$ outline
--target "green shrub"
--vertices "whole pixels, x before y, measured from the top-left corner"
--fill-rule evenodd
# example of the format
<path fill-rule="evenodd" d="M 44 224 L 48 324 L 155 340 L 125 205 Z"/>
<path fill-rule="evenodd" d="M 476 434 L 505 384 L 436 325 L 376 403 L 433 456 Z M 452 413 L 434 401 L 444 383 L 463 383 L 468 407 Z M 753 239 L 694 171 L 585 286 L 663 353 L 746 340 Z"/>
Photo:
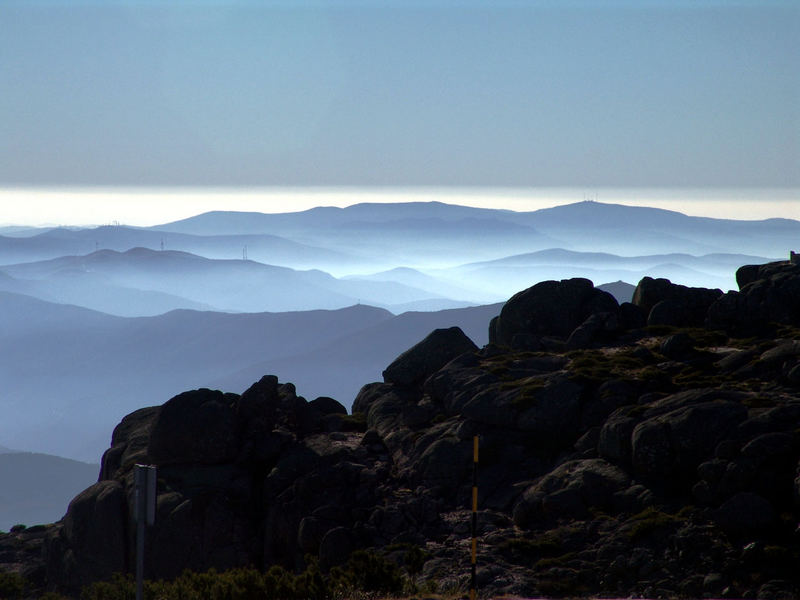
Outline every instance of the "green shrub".
<path fill-rule="evenodd" d="M 386 553 L 392 554 L 396 553 L 400 554 L 402 558 L 395 558 L 394 562 L 402 561 L 402 564 L 405 568 L 407 573 L 412 577 L 417 575 L 421 572 L 425 562 L 429 559 L 431 555 L 421 547 L 412 543 L 402 542 L 388 545 L 382 550 Z"/>
<path fill-rule="evenodd" d="M 362 412 L 357 412 L 352 414 L 342 416 L 342 429 L 346 431 L 361 432 L 365 432 L 367 428 L 367 415 Z"/>
<path fill-rule="evenodd" d="M 273 566 L 264 573 L 252 568 L 242 568 L 219 572 L 214 569 L 201 573 L 186 571 L 173 581 L 144 581 L 144 600 L 325 600 L 340 595 L 363 592 L 389 594 L 400 592 L 403 588 L 404 580 L 397 565 L 374 551 L 355 551 L 343 567 L 333 568 L 327 578 L 322 574 L 315 558 L 306 556 L 307 568 L 301 573 L 296 575 L 279 566 Z M 110 581 L 96 582 L 82 589 L 81 600 L 135 600 L 135 583 L 131 575 L 115 574 Z M 420 562 L 427 559 L 422 550 L 406 551 L 406 559 L 410 561 L 409 569 L 421 569 Z M 16 598 L 22 593 L 4 594 L 0 591 L 0 598 Z"/>
<path fill-rule="evenodd" d="M 0 572 L 0 598 L 7 599 L 9 600 L 21 597 L 26 587 L 26 581 L 19 573 L 13 572 Z"/>
<path fill-rule="evenodd" d="M 676 516 L 665 513 L 653 507 L 648 507 L 636 515 L 631 518 L 632 526 L 628 534 L 631 541 L 636 541 L 646 537 L 652 533 L 667 526 L 673 525 L 680 522 L 682 519 Z"/>
<path fill-rule="evenodd" d="M 90 585 L 83 588 L 80 596 L 81 600 L 135 600 L 135 583 L 131 575 L 126 576 L 119 573 L 115 573 L 110 581 L 95 582 Z"/>
<path fill-rule="evenodd" d="M 535 563 L 534 568 L 538 570 L 544 570 L 563 567 L 572 560 L 576 558 L 577 554 L 574 552 L 570 552 L 557 556 L 542 558 Z"/>
<path fill-rule="evenodd" d="M 418 546 L 413 546 L 407 550 L 404 557 L 404 565 L 409 575 L 415 577 L 422 572 L 423 567 L 430 557 L 430 554 Z"/>
<path fill-rule="evenodd" d="M 273 565 L 264 575 L 264 581 L 265 597 L 278 598 L 295 598 L 295 576 L 281 566 Z"/>
<path fill-rule="evenodd" d="M 400 592 L 403 587 L 403 579 L 398 566 L 373 550 L 358 550 L 351 554 L 345 566 L 332 568 L 330 574 L 330 584 L 333 591 L 344 593 L 355 591 L 374 592 L 390 594 Z"/>

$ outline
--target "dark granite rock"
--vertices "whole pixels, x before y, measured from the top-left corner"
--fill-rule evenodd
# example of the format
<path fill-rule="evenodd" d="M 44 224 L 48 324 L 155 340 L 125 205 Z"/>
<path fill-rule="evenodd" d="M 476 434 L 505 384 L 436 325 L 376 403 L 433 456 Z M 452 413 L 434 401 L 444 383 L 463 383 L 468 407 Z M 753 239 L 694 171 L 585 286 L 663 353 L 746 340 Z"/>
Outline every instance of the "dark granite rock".
<path fill-rule="evenodd" d="M 638 284 L 633 297 L 633 304 L 638 305 L 647 316 L 647 325 L 700 326 L 704 323 L 708 309 L 722 294 L 721 290 L 712 290 L 704 288 L 692 288 L 673 283 L 666 279 L 655 279 L 646 276 Z"/>
<path fill-rule="evenodd" d="M 740 292 L 729 292 L 721 297 L 708 309 L 707 327 L 725 330 L 738 335 L 752 335 L 764 330 L 772 323 L 796 326 L 800 326 L 800 265 L 782 261 L 759 265 L 748 265 L 737 270 L 737 281 L 740 285 Z"/>
<path fill-rule="evenodd" d="M 489 342 L 510 347 L 516 334 L 560 336 L 566 338 L 591 315 L 597 313 L 617 313 L 618 303 L 610 294 L 595 288 L 589 280 L 576 278 L 562 281 L 545 281 L 515 295 L 506 303 L 490 329 Z"/>
<path fill-rule="evenodd" d="M 717 444 L 740 423 L 747 418 L 747 410 L 738 403 L 726 401 L 712 401 L 686 406 L 646 420 L 637 425 L 632 434 L 632 462 L 637 471 L 647 478 L 668 478 L 676 475 L 693 473 L 697 466 L 705 456 L 711 455 Z"/>
<path fill-rule="evenodd" d="M 544 519 L 573 518 L 585 518 L 590 508 L 609 510 L 613 507 L 615 494 L 627 489 L 631 483 L 629 476 L 619 468 L 601 459 L 587 459 L 564 463 L 526 490 L 514 509 L 513 516 L 515 525 L 522 528 L 531 528 Z"/>
<path fill-rule="evenodd" d="M 692 337 L 682 332 L 666 337 L 660 347 L 661 354 L 675 360 L 679 360 L 690 356 L 694 348 L 695 342 Z"/>
<path fill-rule="evenodd" d="M 722 504 L 714 514 L 715 521 L 727 532 L 732 536 L 741 537 L 766 534 L 776 522 L 777 515 L 769 502 L 759 495 L 748 492 L 739 492 Z"/>
<path fill-rule="evenodd" d="M 212 464 L 232 461 L 237 455 L 239 448 L 238 423 L 234 405 L 234 395 L 226 395 L 221 392 L 202 389 L 181 394 L 173 398 L 162 406 L 152 427 L 148 449 L 148 455 L 155 464 L 193 463 Z"/>
<path fill-rule="evenodd" d="M 402 354 L 389 365 L 383 372 L 384 382 L 410 387 L 418 387 L 431 375 L 461 354 L 475 352 L 479 349 L 457 326 L 447 329 L 437 329 L 420 342 Z"/>
<path fill-rule="evenodd" d="M 128 515 L 124 487 L 119 481 L 100 481 L 82 492 L 72 500 L 59 530 L 53 534 L 48 543 L 46 554 L 47 577 L 49 581 L 57 582 L 66 589 L 77 590 L 93 581 L 110 578 L 112 574 L 126 570 L 126 548 Z"/>

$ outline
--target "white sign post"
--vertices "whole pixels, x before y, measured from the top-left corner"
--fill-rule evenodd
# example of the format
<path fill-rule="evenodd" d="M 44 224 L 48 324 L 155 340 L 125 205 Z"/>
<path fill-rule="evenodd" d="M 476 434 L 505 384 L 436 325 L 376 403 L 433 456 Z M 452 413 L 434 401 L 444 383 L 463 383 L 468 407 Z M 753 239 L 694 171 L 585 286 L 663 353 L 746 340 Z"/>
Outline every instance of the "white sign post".
<path fill-rule="evenodd" d="M 155 466 L 135 464 L 134 469 L 134 514 L 137 527 L 136 583 L 136 600 L 143 600 L 144 541 L 145 535 L 145 525 L 152 526 L 155 520 L 157 477 L 157 470 Z"/>

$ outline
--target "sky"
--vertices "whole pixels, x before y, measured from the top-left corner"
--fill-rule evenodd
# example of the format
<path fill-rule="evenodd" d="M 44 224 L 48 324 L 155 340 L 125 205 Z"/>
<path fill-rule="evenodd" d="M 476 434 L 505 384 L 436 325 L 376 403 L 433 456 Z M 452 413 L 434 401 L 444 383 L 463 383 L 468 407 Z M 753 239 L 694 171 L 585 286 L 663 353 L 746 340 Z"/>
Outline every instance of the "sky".
<path fill-rule="evenodd" d="M 769 0 L 624 1 L 384 0 L 363 1 L 177 0 L 0 0 L 0 191 L 7 210 L 10 190 L 145 188 L 164 190 L 227 188 L 556 188 L 590 190 L 602 188 L 799 188 L 800 179 L 800 2 Z"/>

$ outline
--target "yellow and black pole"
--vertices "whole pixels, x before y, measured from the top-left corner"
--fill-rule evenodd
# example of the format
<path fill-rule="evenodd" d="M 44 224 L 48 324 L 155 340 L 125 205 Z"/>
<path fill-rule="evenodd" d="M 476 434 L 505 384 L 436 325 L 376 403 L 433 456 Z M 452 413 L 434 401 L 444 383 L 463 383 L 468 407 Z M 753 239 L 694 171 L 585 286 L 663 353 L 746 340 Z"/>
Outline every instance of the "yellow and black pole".
<path fill-rule="evenodd" d="M 472 537 L 471 544 L 471 571 L 470 594 L 470 600 L 476 600 L 476 571 L 477 549 L 477 507 L 478 499 L 477 476 L 479 449 L 479 438 L 476 434 L 473 438 L 473 472 L 472 495 L 472 509 L 471 532 Z"/>

